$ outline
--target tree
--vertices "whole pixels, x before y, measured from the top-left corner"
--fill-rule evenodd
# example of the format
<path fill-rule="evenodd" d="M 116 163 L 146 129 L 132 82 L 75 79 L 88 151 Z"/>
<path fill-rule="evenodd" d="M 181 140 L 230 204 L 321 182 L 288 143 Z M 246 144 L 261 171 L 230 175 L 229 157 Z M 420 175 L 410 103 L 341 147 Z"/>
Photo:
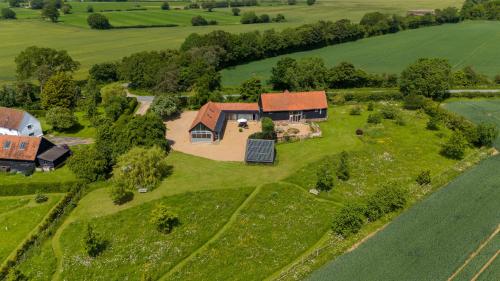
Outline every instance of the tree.
<path fill-rule="evenodd" d="M 56 131 L 63 131 L 69 129 L 73 127 L 78 123 L 77 119 L 74 114 L 70 109 L 62 107 L 56 106 L 52 107 L 47 111 L 46 116 L 47 123 Z"/>
<path fill-rule="evenodd" d="M 9 7 L 20 7 L 20 4 L 23 2 L 20 0 L 9 0 L 8 3 L 9 3 Z"/>
<path fill-rule="evenodd" d="M 476 127 L 477 133 L 477 141 L 475 141 L 475 145 L 479 147 L 484 146 L 488 146 L 488 147 L 492 146 L 498 135 L 498 130 L 494 123 L 481 123 Z"/>
<path fill-rule="evenodd" d="M 115 97 L 126 97 L 126 93 L 124 87 L 119 83 L 113 83 L 105 86 L 101 88 L 100 92 L 101 94 L 102 102 L 104 105 L 109 104 L 112 98 Z"/>
<path fill-rule="evenodd" d="M 288 5 L 296 5 L 296 0 L 287 0 Z"/>
<path fill-rule="evenodd" d="M 155 96 L 155 97 L 151 105 L 150 110 L 155 113 L 159 115 L 161 118 L 165 119 L 173 116 L 181 111 L 181 109 L 179 105 L 180 103 L 179 99 L 176 97 L 177 96 L 164 94 L 165 95 L 161 95 Z"/>
<path fill-rule="evenodd" d="M 251 24 L 260 22 L 258 16 L 254 13 L 256 12 L 244 12 L 240 20 L 241 23 L 244 24 Z"/>
<path fill-rule="evenodd" d="M 96 81 L 100 83 L 106 83 L 118 81 L 118 67 L 116 63 L 108 63 L 110 62 L 106 63 L 95 64 L 90 68 L 89 73 L 90 77 Z"/>
<path fill-rule="evenodd" d="M 401 209 L 406 205 L 408 198 L 408 191 L 397 186 L 393 184 L 390 184 L 383 187 L 370 196 L 367 201 L 367 206 L 365 212 L 366 217 L 371 221 L 374 221 L 386 214 Z"/>
<path fill-rule="evenodd" d="M 168 2 L 166 1 L 162 3 L 161 6 L 161 10 L 170 10 L 170 7 Z"/>
<path fill-rule="evenodd" d="M 341 62 L 330 70 L 330 74 L 329 81 L 330 87 L 335 88 L 350 88 L 361 87 L 366 86 L 367 82 L 367 76 L 368 76 L 365 72 L 361 70 L 357 70 L 352 63 L 345 62 Z"/>
<path fill-rule="evenodd" d="M 349 158 L 349 154 L 345 151 L 342 151 L 341 155 L 340 156 L 340 160 L 339 164 L 337 168 L 336 174 L 338 179 L 345 181 L 349 180 L 350 176 Z"/>
<path fill-rule="evenodd" d="M 113 185 L 111 189 L 110 195 L 112 200 L 114 204 L 119 205 L 125 204 L 127 202 L 132 201 L 134 197 L 134 193 L 126 188 L 124 185 Z"/>
<path fill-rule="evenodd" d="M 437 116 L 432 116 L 427 123 L 426 126 L 427 129 L 430 130 L 436 131 L 439 130 L 439 126 L 440 120 Z"/>
<path fill-rule="evenodd" d="M 91 29 L 96 29 L 103 30 L 112 28 L 112 27 L 107 17 L 99 13 L 91 13 L 87 18 L 87 22 Z"/>
<path fill-rule="evenodd" d="M 451 67 L 447 60 L 435 58 L 422 58 L 409 66 L 402 72 L 400 80 L 400 90 L 405 95 L 421 95 L 437 101 L 442 101 L 450 95 L 446 92 L 451 86 Z"/>
<path fill-rule="evenodd" d="M 308 6 L 314 5 L 316 1 L 317 0 L 307 0 L 306 2 Z"/>
<path fill-rule="evenodd" d="M 75 82 L 70 75 L 63 72 L 59 72 L 51 77 L 47 82 L 41 93 L 41 103 L 42 107 L 46 109 L 57 106 L 65 108 L 73 108 L 76 102 L 77 88 Z"/>
<path fill-rule="evenodd" d="M 32 0 L 29 2 L 30 4 L 31 9 L 42 9 L 44 5 L 45 0 Z"/>
<path fill-rule="evenodd" d="M 258 22 L 261 23 L 268 23 L 270 22 L 270 18 L 268 14 L 263 14 L 259 16 L 259 18 Z"/>
<path fill-rule="evenodd" d="M 99 255 L 105 248 L 106 247 L 106 243 L 104 239 L 100 236 L 100 234 L 95 231 L 93 227 L 89 224 L 87 224 L 87 227 L 84 238 L 83 237 L 84 246 L 86 253 L 91 257 L 95 257 Z"/>
<path fill-rule="evenodd" d="M 106 156 L 99 152 L 94 145 L 86 145 L 74 150 L 73 154 L 67 162 L 68 168 L 79 178 L 89 182 L 93 182 L 99 180 L 105 179 L 108 172 L 110 171 L 109 162 Z"/>
<path fill-rule="evenodd" d="M 88 14 L 89 13 L 93 13 L 94 11 L 94 10 L 93 6 L 89 5 L 88 5 L 86 10 Z"/>
<path fill-rule="evenodd" d="M 240 92 L 240 99 L 244 101 L 257 101 L 262 93 L 263 93 L 263 89 L 260 80 L 256 78 L 249 78 L 251 79 L 245 81 L 241 84 L 239 92 Z"/>
<path fill-rule="evenodd" d="M 210 1 L 206 1 L 202 2 L 201 7 L 202 5 L 202 8 L 207 10 L 208 12 L 212 12 L 213 10 L 216 6 L 216 5 L 215 1 L 211 0 Z"/>
<path fill-rule="evenodd" d="M 330 191 L 334 186 L 334 177 L 332 173 L 330 164 L 328 163 L 323 163 L 319 168 L 317 171 L 317 174 L 316 189 L 322 191 Z"/>
<path fill-rule="evenodd" d="M 234 7 L 231 9 L 233 16 L 239 16 L 241 11 L 239 8 L 235 7 Z"/>
<path fill-rule="evenodd" d="M 49 78 L 56 73 L 61 72 L 72 72 L 78 69 L 80 64 L 72 59 L 65 50 L 57 50 L 49 48 L 42 48 L 34 46 L 30 46 L 23 51 L 15 58 L 16 66 L 16 72 L 19 80 L 28 80 L 32 78 L 37 78 L 40 84 L 40 90 L 42 90 L 44 85 Z"/>
<path fill-rule="evenodd" d="M 28 281 L 29 279 L 20 271 L 14 268 L 11 268 L 8 272 L 7 276 L 5 277 L 5 281 Z"/>
<path fill-rule="evenodd" d="M 332 229 L 335 234 L 340 235 L 344 238 L 346 238 L 353 234 L 357 233 L 361 228 L 365 222 L 364 211 L 365 211 L 363 206 L 359 204 L 351 202 L 348 202 L 345 206 L 340 209 L 334 216 L 333 220 Z"/>
<path fill-rule="evenodd" d="M 278 14 L 271 20 L 274 22 L 282 22 L 286 21 L 285 16 L 282 14 Z"/>
<path fill-rule="evenodd" d="M 48 2 L 46 2 L 43 7 L 42 12 L 41 14 L 43 18 L 48 19 L 53 22 L 57 22 L 60 15 L 55 3 L 52 1 Z"/>
<path fill-rule="evenodd" d="M 164 204 L 160 203 L 153 210 L 151 214 L 150 222 L 155 226 L 158 231 L 167 234 L 171 232 L 175 226 L 179 225 L 179 220 L 178 215 L 168 209 Z"/>
<path fill-rule="evenodd" d="M 468 145 L 467 139 L 465 138 L 463 134 L 457 131 L 455 131 L 451 136 L 447 142 L 442 145 L 441 153 L 445 156 L 454 159 L 461 159 L 464 157 L 465 151 Z"/>
<path fill-rule="evenodd" d="M 66 3 L 63 6 L 62 4 L 61 10 L 63 13 L 64 14 L 71 14 L 72 10 L 72 6 L 70 4 Z"/>
<path fill-rule="evenodd" d="M 192 26 L 201 26 L 208 25 L 208 21 L 204 18 L 201 16 L 196 16 L 192 18 L 191 21 Z"/>
<path fill-rule="evenodd" d="M 16 14 L 12 9 L 8 8 L 2 8 L 0 14 L 1 14 L 1 18 L 6 19 L 16 19 Z"/>
<path fill-rule="evenodd" d="M 156 146 L 151 148 L 135 147 L 126 153 L 118 157 L 117 165 L 113 168 L 113 179 L 116 184 L 124 186 L 127 190 L 134 190 L 140 188 L 154 189 L 159 182 L 170 172 L 170 168 L 166 161 L 166 155 L 165 151 Z"/>

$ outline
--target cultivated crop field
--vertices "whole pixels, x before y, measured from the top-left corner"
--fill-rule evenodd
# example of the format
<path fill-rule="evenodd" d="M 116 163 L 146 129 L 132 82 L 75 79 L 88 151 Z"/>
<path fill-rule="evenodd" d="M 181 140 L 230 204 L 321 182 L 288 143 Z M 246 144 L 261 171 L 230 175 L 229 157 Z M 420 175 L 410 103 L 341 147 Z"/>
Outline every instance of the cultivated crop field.
<path fill-rule="evenodd" d="M 357 22 L 367 12 L 376 11 L 403 14 L 409 9 L 428 8 L 443 8 L 449 6 L 461 6 L 462 0 L 446 0 L 437 2 L 429 0 L 409 1 L 397 0 L 355 1 L 341 0 L 339 1 L 318 1 L 314 6 L 308 6 L 300 0 L 298 5 L 292 6 L 267 3 L 257 7 L 242 7 L 242 11 L 254 11 L 258 14 L 267 13 L 272 16 L 281 13 L 287 18 L 287 22 L 243 25 L 239 23 L 239 18 L 232 15 L 230 9 L 215 9 L 212 13 L 202 10 L 175 10 L 176 7 L 180 9 L 186 4 L 171 2 L 172 11 L 160 11 L 160 2 L 119 2 L 115 3 L 97 2 L 71 2 L 75 13 L 61 16 L 59 23 L 55 24 L 40 20 L 40 12 L 22 8 L 15 9 L 19 20 L 0 20 L 0 72 L 0 81 L 15 80 L 14 57 L 26 47 L 34 45 L 67 50 L 72 57 L 81 62 L 82 66 L 76 77 L 83 78 L 92 64 L 119 59 L 134 52 L 174 48 L 178 48 L 186 36 L 194 32 L 204 33 L 220 29 L 236 33 L 254 30 L 264 30 L 273 28 L 279 30 L 322 19 L 335 20 L 346 18 Z M 89 29 L 86 23 L 86 9 L 87 5 L 92 5 L 95 11 L 114 9 L 143 8 L 148 10 L 139 11 L 104 12 L 115 26 L 126 26 L 142 24 L 179 24 L 176 27 L 96 31 Z M 208 19 L 215 19 L 220 23 L 216 26 L 192 27 L 190 21 L 193 15 L 202 15 Z M 6 3 L 0 2 L 0 8 L 5 7 Z M 40 30 L 44 31 L 42 37 Z"/>
<path fill-rule="evenodd" d="M 305 57 L 321 57 L 329 67 L 333 66 L 343 61 L 354 63 L 358 67 L 370 72 L 399 74 L 405 67 L 419 58 L 426 57 L 436 57 L 448 59 L 455 70 L 471 65 L 478 71 L 492 77 L 500 73 L 500 59 L 496 46 L 500 45 L 500 22 L 482 22 L 474 21 L 405 31 L 394 34 L 369 38 L 353 42 L 330 46 L 315 50 L 295 53 L 253 62 L 222 71 L 223 85 L 237 85 L 253 76 L 265 81 L 269 79 L 272 69 L 280 58 L 287 57 L 298 59 Z"/>
<path fill-rule="evenodd" d="M 40 204 L 35 202 L 34 195 L 24 196 L 0 197 L 0 263 L 2 263 L 10 254 L 41 221 L 54 205 L 61 199 L 62 195 L 58 194 L 50 194 L 48 197 L 48 201 Z"/>

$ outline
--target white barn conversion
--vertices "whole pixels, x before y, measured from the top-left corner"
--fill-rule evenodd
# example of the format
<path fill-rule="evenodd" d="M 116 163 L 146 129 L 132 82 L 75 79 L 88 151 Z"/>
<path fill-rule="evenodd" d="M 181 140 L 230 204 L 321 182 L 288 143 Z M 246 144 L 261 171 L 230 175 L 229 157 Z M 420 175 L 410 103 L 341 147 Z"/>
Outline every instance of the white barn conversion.
<path fill-rule="evenodd" d="M 0 107 L 0 135 L 27 136 L 32 136 L 39 137 L 43 136 L 43 133 L 40 122 L 33 116 L 26 112 L 21 110 L 3 107 Z"/>

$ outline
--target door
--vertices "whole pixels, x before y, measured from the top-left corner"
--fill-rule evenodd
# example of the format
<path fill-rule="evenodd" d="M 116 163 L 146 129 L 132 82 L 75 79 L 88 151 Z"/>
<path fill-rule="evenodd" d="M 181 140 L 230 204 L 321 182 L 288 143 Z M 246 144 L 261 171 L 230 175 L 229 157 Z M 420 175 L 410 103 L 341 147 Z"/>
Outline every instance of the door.
<path fill-rule="evenodd" d="M 300 111 L 291 111 L 289 114 L 289 122 L 293 123 L 297 123 L 301 121 L 302 117 L 302 112 Z"/>

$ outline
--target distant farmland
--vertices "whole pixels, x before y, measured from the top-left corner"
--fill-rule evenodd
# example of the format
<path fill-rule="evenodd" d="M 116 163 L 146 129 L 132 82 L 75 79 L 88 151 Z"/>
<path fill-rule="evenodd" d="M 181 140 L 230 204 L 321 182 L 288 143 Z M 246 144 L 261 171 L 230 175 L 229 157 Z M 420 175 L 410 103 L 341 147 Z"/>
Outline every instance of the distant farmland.
<path fill-rule="evenodd" d="M 344 61 L 350 62 L 367 71 L 382 73 L 398 73 L 410 63 L 421 57 L 440 57 L 449 59 L 454 69 L 458 69 L 468 65 L 474 66 L 477 70 L 491 77 L 500 73 L 500 57 L 497 52 L 500 45 L 500 22 L 466 22 L 459 24 L 454 24 L 410 30 L 389 35 L 374 37 L 354 42 L 331 46 L 315 50 L 280 56 L 242 65 L 222 71 L 224 85 L 238 85 L 243 81 L 254 76 L 266 81 L 269 77 L 271 69 L 281 57 L 291 57 L 297 59 L 305 57 L 319 57 L 324 59 L 327 65 L 332 66 Z"/>

